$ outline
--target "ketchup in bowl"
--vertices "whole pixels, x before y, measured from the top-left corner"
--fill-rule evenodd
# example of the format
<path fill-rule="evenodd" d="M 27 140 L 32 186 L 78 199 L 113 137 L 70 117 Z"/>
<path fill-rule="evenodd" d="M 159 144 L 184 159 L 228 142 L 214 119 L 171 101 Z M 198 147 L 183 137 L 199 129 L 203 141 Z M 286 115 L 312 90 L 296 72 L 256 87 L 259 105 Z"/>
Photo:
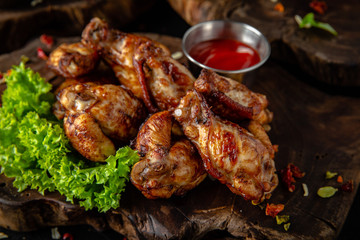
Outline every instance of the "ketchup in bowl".
<path fill-rule="evenodd" d="M 250 67 L 260 62 L 260 57 L 257 51 L 248 45 L 236 40 L 230 39 L 215 39 L 211 40 L 203 41 L 194 45 L 189 51 L 189 55 L 197 61 L 207 66 L 215 69 L 224 70 L 238 70 Z"/>

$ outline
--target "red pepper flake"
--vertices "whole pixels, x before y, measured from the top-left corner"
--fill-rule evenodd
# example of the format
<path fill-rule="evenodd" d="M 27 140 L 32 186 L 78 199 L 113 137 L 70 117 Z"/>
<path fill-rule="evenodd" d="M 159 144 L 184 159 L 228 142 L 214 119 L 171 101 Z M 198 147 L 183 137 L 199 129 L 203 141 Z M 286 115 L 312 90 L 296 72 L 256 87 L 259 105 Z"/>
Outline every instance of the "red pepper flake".
<path fill-rule="evenodd" d="M 292 184 L 296 182 L 294 178 L 294 177 L 298 178 L 302 178 L 305 174 L 304 172 L 301 172 L 299 168 L 293 164 L 291 163 L 289 163 L 287 167 L 284 169 L 280 170 L 281 178 L 282 182 L 286 185 L 289 191 L 292 192 L 295 190 L 295 186 L 296 185 Z"/>
<path fill-rule="evenodd" d="M 337 180 L 338 183 L 343 183 L 343 179 L 341 175 L 338 175 Z"/>
<path fill-rule="evenodd" d="M 323 15 L 327 9 L 327 5 L 325 1 L 323 1 L 313 0 L 309 5 L 312 9 L 318 13 Z"/>
<path fill-rule="evenodd" d="M 269 204 L 267 202 L 267 204 L 265 212 L 266 215 L 275 218 L 277 214 L 284 210 L 284 204 L 271 204 L 273 203 Z"/>
<path fill-rule="evenodd" d="M 66 233 L 64 234 L 62 239 L 65 240 L 73 240 L 73 236 L 69 233 Z"/>
<path fill-rule="evenodd" d="M 50 36 L 45 34 L 42 34 L 40 37 L 40 39 L 41 43 L 45 44 L 47 47 L 48 48 L 50 49 L 52 46 L 54 42 L 53 37 Z"/>
<path fill-rule="evenodd" d="M 45 53 L 42 48 L 38 47 L 37 50 L 37 54 L 38 58 L 40 58 L 44 60 L 47 60 L 48 58 L 48 57 Z"/>
<path fill-rule="evenodd" d="M 0 80 L 3 79 L 3 75 L 0 71 Z"/>
<path fill-rule="evenodd" d="M 340 189 L 345 192 L 352 192 L 354 188 L 353 180 L 350 180 L 348 181 L 341 186 Z"/>
<path fill-rule="evenodd" d="M 282 3 L 278 3 L 274 6 L 274 10 L 282 13 L 284 12 L 284 7 Z"/>

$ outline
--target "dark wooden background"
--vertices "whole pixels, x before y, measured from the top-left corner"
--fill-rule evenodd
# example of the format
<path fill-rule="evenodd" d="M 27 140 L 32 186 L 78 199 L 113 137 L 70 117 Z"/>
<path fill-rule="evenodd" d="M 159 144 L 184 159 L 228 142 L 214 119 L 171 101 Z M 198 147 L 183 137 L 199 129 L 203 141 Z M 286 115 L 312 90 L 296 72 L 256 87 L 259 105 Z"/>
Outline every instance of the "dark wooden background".
<path fill-rule="evenodd" d="M 131 22 L 122 28 L 123 31 L 134 32 L 153 32 L 165 35 L 175 36 L 181 38 L 183 34 L 189 26 L 179 15 L 173 11 L 166 1 L 156 1 L 150 10 L 140 16 L 135 20 Z M 329 95 L 338 96 L 346 98 L 347 96 L 354 97 L 359 97 L 359 89 L 355 88 L 336 88 L 317 81 L 305 74 L 299 69 L 294 66 L 285 65 L 272 59 L 267 65 L 293 76 L 295 81 L 302 80 L 304 84 L 313 86 L 315 92 L 319 92 L 321 96 Z M 117 232 L 110 230 L 102 232 L 98 232 L 89 226 L 83 225 L 75 227 L 59 227 L 61 233 L 70 232 L 74 237 L 74 239 L 121 239 L 124 237 Z M 360 212 L 360 198 L 358 193 L 355 198 L 348 217 L 338 237 L 339 240 L 352 239 L 360 239 L 360 234 L 358 230 L 360 226 L 358 219 Z M 29 233 L 17 233 L 4 229 L 0 229 L 3 232 L 7 233 L 11 239 L 40 239 L 50 239 L 51 237 L 49 228 L 38 231 Z M 231 239 L 231 236 L 226 235 L 222 232 L 214 231 L 204 239 L 222 239 L 226 238 Z M 272 93 L 271 99 L 276 99 L 276 93 Z M 323 117 L 331 117 L 331 113 L 323 115 Z M 279 92 L 285 89 L 281 86 L 279 86 Z M 316 99 L 320 103 L 321 99 Z M 296 86 L 302 86 L 300 83 Z M 335 209 L 340 206 L 334 206 Z M 292 109 L 295 110 L 297 106 Z M 310 118 L 306 120 L 312 120 Z M 303 101 L 306 102 L 305 98 Z"/>

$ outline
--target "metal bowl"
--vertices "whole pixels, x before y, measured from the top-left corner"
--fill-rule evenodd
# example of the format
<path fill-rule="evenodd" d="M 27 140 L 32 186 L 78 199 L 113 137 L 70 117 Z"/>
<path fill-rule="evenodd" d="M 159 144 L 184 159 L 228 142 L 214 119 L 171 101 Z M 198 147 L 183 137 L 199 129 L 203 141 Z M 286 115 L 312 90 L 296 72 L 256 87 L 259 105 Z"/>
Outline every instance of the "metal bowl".
<path fill-rule="evenodd" d="M 193 68 L 192 64 L 198 67 L 209 69 L 239 81 L 242 81 L 244 73 L 252 71 L 256 69 L 265 63 L 269 57 L 271 52 L 270 45 L 265 36 L 259 31 L 253 27 L 247 24 L 239 22 L 224 20 L 214 20 L 197 24 L 188 29 L 185 33 L 182 40 L 182 48 L 184 53 L 191 63 L 189 66 Z M 214 39 L 230 39 L 237 40 L 248 45 L 256 50 L 260 57 L 260 62 L 250 67 L 237 70 L 226 70 L 216 69 L 207 66 L 195 60 L 189 53 L 192 47 L 198 43 L 209 40 L 213 40 Z"/>

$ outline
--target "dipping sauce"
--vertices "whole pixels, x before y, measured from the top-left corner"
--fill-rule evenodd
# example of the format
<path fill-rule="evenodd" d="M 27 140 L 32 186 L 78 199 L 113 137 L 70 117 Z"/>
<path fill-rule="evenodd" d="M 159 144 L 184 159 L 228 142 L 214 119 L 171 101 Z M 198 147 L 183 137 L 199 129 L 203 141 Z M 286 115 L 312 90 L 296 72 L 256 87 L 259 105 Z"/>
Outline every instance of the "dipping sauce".
<path fill-rule="evenodd" d="M 260 57 L 257 51 L 248 45 L 236 40 L 228 39 L 215 39 L 201 42 L 195 45 L 190 49 L 189 54 L 192 57 L 197 61 L 207 66 L 215 69 L 224 70 L 238 70 L 250 67 L 260 62 Z"/>

